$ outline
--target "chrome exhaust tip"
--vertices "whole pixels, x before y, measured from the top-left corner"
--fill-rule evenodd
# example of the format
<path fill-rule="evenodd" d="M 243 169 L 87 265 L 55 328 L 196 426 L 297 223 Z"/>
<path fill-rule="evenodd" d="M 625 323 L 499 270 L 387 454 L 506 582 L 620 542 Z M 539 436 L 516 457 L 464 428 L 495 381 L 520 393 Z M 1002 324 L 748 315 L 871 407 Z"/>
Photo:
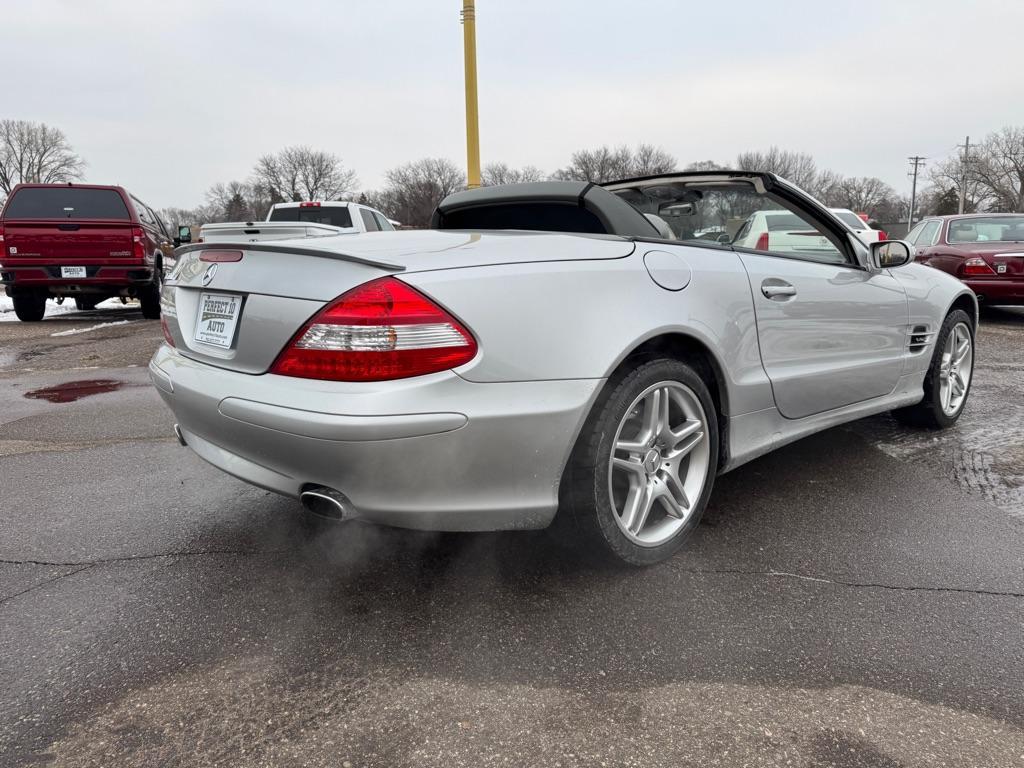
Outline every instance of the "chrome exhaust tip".
<path fill-rule="evenodd" d="M 349 499 L 339 491 L 321 486 L 308 488 L 300 494 L 300 501 L 308 512 L 319 517 L 340 521 L 348 519 L 355 515 L 355 509 Z"/>
<path fill-rule="evenodd" d="M 181 446 L 187 446 L 187 443 L 180 428 L 178 424 L 173 424 L 173 430 L 175 435 L 178 441 Z"/>

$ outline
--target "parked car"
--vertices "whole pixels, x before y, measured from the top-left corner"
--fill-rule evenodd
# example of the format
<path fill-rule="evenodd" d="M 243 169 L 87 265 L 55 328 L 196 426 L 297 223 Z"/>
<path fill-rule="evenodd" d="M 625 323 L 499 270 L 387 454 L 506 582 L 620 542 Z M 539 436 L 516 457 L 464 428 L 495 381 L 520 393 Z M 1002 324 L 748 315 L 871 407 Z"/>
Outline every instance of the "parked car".
<path fill-rule="evenodd" d="M 737 232 L 732 242 L 736 246 L 780 253 L 809 254 L 821 253 L 828 255 L 834 252 L 834 246 L 826 236 L 795 213 L 785 209 L 755 211 Z"/>
<path fill-rule="evenodd" d="M 173 242 L 160 218 L 149 207 L 121 187 L 74 184 L 20 184 L 13 189 L 0 214 L 0 277 L 20 321 L 38 321 L 44 317 L 46 300 L 73 298 L 79 309 L 91 309 L 104 300 L 114 296 L 139 298 L 144 318 L 159 318 L 163 258 L 173 253 Z"/>
<path fill-rule="evenodd" d="M 332 225 L 350 233 L 384 231 L 393 231 L 396 227 L 384 214 L 368 206 L 353 202 L 339 201 L 309 201 L 273 204 L 267 215 L 267 222 L 299 222 Z"/>
<path fill-rule="evenodd" d="M 971 290 L 947 274 L 912 263 L 910 246 L 898 240 L 866 244 L 816 201 L 772 174 L 700 171 L 595 185 L 564 181 L 491 187 L 452 194 L 437 206 L 431 230 L 381 233 L 375 237 L 280 241 L 250 247 L 201 244 L 180 249 L 180 261 L 163 289 L 166 340 L 150 361 L 151 380 L 176 417 L 177 438 L 206 461 L 249 483 L 301 500 L 314 514 L 425 529 L 469 531 L 540 528 L 556 521 L 574 530 L 579 544 L 631 564 L 651 564 L 672 555 L 696 526 L 718 475 L 789 442 L 844 422 L 892 409 L 906 423 L 948 428 L 962 414 L 971 387 L 977 305 Z M 799 241 L 829 245 L 778 252 L 753 244 L 667 238 L 645 215 L 704 222 L 688 232 L 734 220 L 738 210 L 792 210 Z M 295 267 L 282 274 L 281 254 Z M 767 233 L 792 232 L 790 222 Z"/>
<path fill-rule="evenodd" d="M 849 209 L 835 208 L 830 208 L 830 211 L 838 218 L 852 228 L 860 238 L 867 243 L 875 242 L 887 239 L 887 233 L 881 230 L 871 227 L 866 219 L 862 216 Z"/>
<path fill-rule="evenodd" d="M 237 222 L 204 224 L 200 230 L 200 241 L 209 243 L 258 242 L 287 239 L 318 237 L 381 231 L 395 231 L 392 222 L 380 212 L 365 205 L 343 201 L 308 201 L 275 204 L 271 207 L 264 222 Z"/>
<path fill-rule="evenodd" d="M 997 305 L 1024 305 L 1024 214 L 971 214 L 965 215 L 926 217 L 908 233 L 907 239 L 914 247 L 916 261 L 943 271 L 960 279 L 975 293 L 982 303 Z"/>

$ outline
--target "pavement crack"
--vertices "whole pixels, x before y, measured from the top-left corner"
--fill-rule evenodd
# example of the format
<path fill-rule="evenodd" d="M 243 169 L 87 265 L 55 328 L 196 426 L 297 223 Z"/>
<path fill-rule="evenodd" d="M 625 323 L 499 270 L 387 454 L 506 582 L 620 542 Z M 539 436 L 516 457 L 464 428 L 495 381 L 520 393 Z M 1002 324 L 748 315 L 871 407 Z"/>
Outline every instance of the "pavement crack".
<path fill-rule="evenodd" d="M 727 574 L 791 579 L 851 588 L 880 589 L 903 592 L 959 593 L 988 596 L 1011 597 L 1020 598 L 1024 597 L 1024 592 L 1003 591 L 972 588 L 933 586 L 887 584 L 879 582 L 858 582 L 773 570 L 758 570 L 734 568 L 708 569 L 682 567 L 674 570 L 695 574 Z"/>
<path fill-rule="evenodd" d="M 26 559 L 15 560 L 15 559 L 0 558 L 0 564 L 17 565 L 29 565 L 59 567 L 90 567 L 102 565 L 180 557 L 197 557 L 222 555 L 233 556 L 252 556 L 282 554 L 294 551 L 294 549 L 260 550 L 256 549 L 210 549 L 206 550 L 189 550 L 141 555 L 135 555 L 80 561 L 57 561 Z"/>
<path fill-rule="evenodd" d="M 4 605 L 9 602 L 19 597 L 60 580 L 65 579 L 76 574 L 94 567 L 91 565 L 83 565 L 70 571 L 60 574 L 13 594 L 0 599 L 0 606 Z M 7 561 L 0 561 L 1 562 L 9 562 Z"/>

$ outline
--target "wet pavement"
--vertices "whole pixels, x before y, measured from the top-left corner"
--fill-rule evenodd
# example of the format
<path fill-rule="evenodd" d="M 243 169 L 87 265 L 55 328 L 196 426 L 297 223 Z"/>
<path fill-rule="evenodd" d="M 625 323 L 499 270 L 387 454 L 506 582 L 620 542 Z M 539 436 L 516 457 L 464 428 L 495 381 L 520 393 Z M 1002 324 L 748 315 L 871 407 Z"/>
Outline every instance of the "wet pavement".
<path fill-rule="evenodd" d="M 93 312 L 27 327 L 0 328 L 0 493 L 0 765 L 153 766 L 663 765 L 668 766 L 1012 766 L 1024 764 L 1024 398 L 1024 311 L 985 316 L 971 401 L 957 429 L 943 433 L 907 431 L 884 415 L 808 438 L 721 477 L 704 521 L 686 549 L 667 564 L 642 571 L 595 567 L 543 534 L 437 535 L 351 525 L 310 531 L 294 503 L 232 480 L 178 446 L 170 431 L 172 420 L 146 381 L 144 365 L 160 336 L 158 323 L 145 321 L 56 338 L 50 333 L 97 323 Z M 63 403 L 25 397 L 27 393 L 84 380 L 118 381 L 123 388 Z"/>

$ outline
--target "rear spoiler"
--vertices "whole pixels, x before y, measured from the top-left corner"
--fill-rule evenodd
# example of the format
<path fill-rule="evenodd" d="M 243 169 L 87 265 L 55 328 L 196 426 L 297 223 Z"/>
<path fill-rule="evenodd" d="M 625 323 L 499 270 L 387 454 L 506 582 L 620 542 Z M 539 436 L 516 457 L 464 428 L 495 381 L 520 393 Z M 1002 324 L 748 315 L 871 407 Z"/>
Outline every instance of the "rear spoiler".
<path fill-rule="evenodd" d="M 279 245 L 244 242 L 235 243 L 225 242 L 216 243 L 201 243 L 186 245 L 175 249 L 175 257 L 179 258 L 187 253 L 204 250 L 235 250 L 265 252 L 299 255 L 340 260 L 374 267 L 393 272 L 399 272 L 407 270 L 405 266 L 322 249 L 294 247 Z"/>

